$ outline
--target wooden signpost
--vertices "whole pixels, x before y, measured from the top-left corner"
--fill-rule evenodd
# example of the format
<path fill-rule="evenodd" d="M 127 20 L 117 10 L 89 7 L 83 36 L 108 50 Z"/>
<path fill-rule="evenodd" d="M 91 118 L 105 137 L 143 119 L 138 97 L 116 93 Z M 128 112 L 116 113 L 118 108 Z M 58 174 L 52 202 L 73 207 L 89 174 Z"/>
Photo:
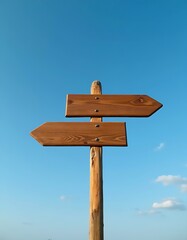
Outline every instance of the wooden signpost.
<path fill-rule="evenodd" d="M 90 223 L 89 240 L 104 240 L 103 217 L 103 192 L 102 159 L 102 146 L 127 146 L 126 129 L 126 124 L 124 123 L 102 122 L 102 117 L 147 117 L 151 115 L 161 108 L 162 104 L 146 95 L 102 95 L 101 83 L 98 81 L 94 81 L 91 86 L 91 95 L 67 95 L 66 114 L 67 117 L 91 117 L 90 122 L 47 122 L 37 128 L 31 132 L 31 136 L 44 146 L 90 146 Z"/>

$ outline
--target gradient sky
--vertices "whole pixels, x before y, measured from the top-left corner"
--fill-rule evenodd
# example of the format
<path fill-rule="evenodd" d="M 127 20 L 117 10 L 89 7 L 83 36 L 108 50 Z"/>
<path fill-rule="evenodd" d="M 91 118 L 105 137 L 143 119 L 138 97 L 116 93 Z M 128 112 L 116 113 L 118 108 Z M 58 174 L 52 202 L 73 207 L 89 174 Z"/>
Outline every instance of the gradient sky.
<path fill-rule="evenodd" d="M 89 94 L 91 84 L 96 78 L 102 82 L 103 94 L 147 94 L 163 103 L 164 107 L 149 118 L 105 118 L 104 121 L 123 121 L 127 123 L 128 147 L 105 147 L 103 167 L 104 181 L 104 206 L 105 240 L 187 240 L 187 234 L 187 127 L 186 123 L 187 115 L 186 102 L 187 80 L 187 1 L 180 0 L 74 0 L 0 0 L 0 123 L 1 127 L 0 150 L 0 240 L 88 240 L 89 198 L 89 147 L 73 147 L 51 148 L 43 147 L 29 135 L 32 130 L 47 121 L 89 121 L 89 118 L 65 119 L 66 94 Z"/>

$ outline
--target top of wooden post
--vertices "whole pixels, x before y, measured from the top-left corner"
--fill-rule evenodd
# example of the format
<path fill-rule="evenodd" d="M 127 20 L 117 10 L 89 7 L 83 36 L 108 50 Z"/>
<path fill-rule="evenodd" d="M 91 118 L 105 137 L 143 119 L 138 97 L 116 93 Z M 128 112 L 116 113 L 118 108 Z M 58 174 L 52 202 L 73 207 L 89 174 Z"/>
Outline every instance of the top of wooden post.
<path fill-rule="evenodd" d="M 91 89 L 91 94 L 102 94 L 102 86 L 100 81 L 96 80 L 92 82 Z"/>

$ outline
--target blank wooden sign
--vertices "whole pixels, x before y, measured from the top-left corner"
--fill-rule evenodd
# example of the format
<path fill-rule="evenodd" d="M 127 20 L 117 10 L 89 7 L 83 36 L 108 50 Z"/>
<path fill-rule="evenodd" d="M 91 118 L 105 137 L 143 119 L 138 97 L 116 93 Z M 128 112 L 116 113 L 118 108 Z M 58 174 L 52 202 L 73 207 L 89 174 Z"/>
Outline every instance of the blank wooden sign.
<path fill-rule="evenodd" d="M 146 95 L 91 95 L 69 94 L 67 96 L 66 113 L 66 117 L 148 117 L 154 113 L 163 106 L 162 104 L 150 97 Z"/>
<path fill-rule="evenodd" d="M 127 146 L 126 133 L 126 124 L 118 122 L 117 123 L 105 122 L 64 122 L 47 122 L 37 128 L 31 132 L 31 136 L 35 138 L 38 142 L 44 146 Z"/>

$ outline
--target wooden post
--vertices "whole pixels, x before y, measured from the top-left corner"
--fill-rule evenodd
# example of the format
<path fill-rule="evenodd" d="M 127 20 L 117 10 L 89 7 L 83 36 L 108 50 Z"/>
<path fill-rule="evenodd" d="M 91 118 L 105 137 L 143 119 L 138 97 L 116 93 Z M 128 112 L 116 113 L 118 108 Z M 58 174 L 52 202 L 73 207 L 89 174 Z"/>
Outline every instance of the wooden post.
<path fill-rule="evenodd" d="M 90 225 L 89 240 L 102 240 L 104 239 L 103 226 L 103 186 L 102 165 L 102 147 L 94 147 L 94 146 L 90 148 Z M 102 90 L 101 83 L 98 81 L 94 81 L 91 86 L 91 94 L 96 95 L 94 94 L 98 95 L 102 94 Z M 100 117 L 92 117 L 90 121 L 93 122 L 102 122 L 102 118 Z M 95 101 L 99 100 L 99 96 L 95 96 Z M 95 109 L 96 113 L 100 109 Z M 98 123 L 95 127 L 99 127 Z M 99 141 L 99 139 L 96 140 Z"/>

